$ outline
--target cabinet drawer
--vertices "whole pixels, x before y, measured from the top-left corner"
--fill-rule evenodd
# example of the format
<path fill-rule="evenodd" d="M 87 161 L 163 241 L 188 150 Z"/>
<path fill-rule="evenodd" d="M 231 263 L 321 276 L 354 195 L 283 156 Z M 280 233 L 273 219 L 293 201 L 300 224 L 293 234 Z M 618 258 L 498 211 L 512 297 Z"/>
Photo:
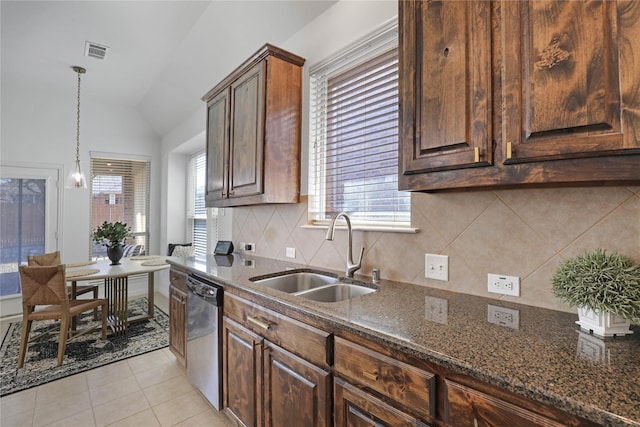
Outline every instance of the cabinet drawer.
<path fill-rule="evenodd" d="M 536 427 L 540 426 L 551 427 L 560 427 L 566 425 L 511 403 L 450 380 L 445 380 L 446 390 L 445 417 L 448 425 L 463 427 L 467 426 L 474 427 L 507 426 Z"/>
<path fill-rule="evenodd" d="M 320 367 L 328 369 L 330 365 L 330 334 L 278 313 L 237 297 L 229 293 L 225 293 L 224 312 L 226 316 L 235 320 L 270 341 L 287 350 Z"/>
<path fill-rule="evenodd" d="M 186 283 L 187 274 L 179 271 L 172 267 L 170 271 L 170 284 L 175 287 L 184 292 L 188 291 L 187 290 Z"/>
<path fill-rule="evenodd" d="M 434 374 L 396 360 L 372 350 L 360 346 L 343 339 L 335 337 L 335 371 L 340 375 L 356 383 L 367 387 L 428 418 L 432 417 L 435 405 L 435 386 L 436 378 Z"/>

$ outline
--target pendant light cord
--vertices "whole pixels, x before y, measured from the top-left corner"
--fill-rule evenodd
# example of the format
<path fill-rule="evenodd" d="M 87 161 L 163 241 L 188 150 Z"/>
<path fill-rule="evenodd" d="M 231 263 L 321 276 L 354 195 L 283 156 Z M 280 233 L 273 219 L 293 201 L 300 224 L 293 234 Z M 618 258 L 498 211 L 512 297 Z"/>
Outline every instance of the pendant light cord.
<path fill-rule="evenodd" d="M 77 135 L 76 140 L 77 144 L 76 149 L 76 160 L 79 161 L 79 154 L 80 132 L 80 98 L 81 76 L 81 72 L 77 72 L 78 77 L 77 98 Z"/>

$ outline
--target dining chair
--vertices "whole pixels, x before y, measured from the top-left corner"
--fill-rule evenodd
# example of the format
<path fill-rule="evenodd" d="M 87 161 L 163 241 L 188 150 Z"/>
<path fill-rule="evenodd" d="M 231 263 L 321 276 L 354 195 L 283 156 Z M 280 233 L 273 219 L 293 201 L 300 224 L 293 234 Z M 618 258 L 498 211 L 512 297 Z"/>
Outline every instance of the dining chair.
<path fill-rule="evenodd" d="M 20 346 L 18 360 L 18 368 L 23 368 L 32 322 L 40 320 L 60 320 L 60 330 L 59 335 L 57 365 L 62 365 L 64 354 L 69 333 L 69 327 L 71 318 L 94 308 L 101 307 L 102 321 L 101 328 L 102 340 L 106 340 L 107 324 L 107 299 L 92 299 L 70 300 L 66 288 L 65 265 L 58 264 L 54 266 L 20 266 L 19 270 L 22 290 L 23 319 Z M 96 327 L 76 332 L 72 338 L 96 330 Z M 36 306 L 46 306 L 41 308 Z"/>
<path fill-rule="evenodd" d="M 30 266 L 51 266 L 61 264 L 61 259 L 59 250 L 54 252 L 35 255 L 31 255 L 27 257 L 27 264 Z M 82 285 L 80 286 L 76 286 L 76 297 L 86 293 L 93 292 L 93 298 L 98 299 L 98 291 L 99 289 L 97 285 Z M 70 297 L 72 296 L 72 290 L 71 286 L 67 286 L 67 291 Z M 97 313 L 97 309 L 94 309 L 93 320 L 98 320 Z"/>

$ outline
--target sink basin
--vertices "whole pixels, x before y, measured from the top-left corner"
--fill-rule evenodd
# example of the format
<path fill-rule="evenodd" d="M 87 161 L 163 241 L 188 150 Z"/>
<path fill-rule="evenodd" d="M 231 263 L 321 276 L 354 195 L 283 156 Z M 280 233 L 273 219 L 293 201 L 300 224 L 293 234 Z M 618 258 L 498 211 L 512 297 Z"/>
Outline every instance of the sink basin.
<path fill-rule="evenodd" d="M 362 296 L 377 291 L 375 289 L 360 285 L 343 283 L 337 283 L 335 284 L 326 286 L 302 292 L 296 293 L 296 295 L 318 302 L 335 302 L 342 301 Z"/>
<path fill-rule="evenodd" d="M 276 276 L 270 277 L 260 276 L 248 279 L 257 284 L 318 302 L 335 302 L 342 301 L 357 297 L 371 293 L 377 290 L 360 284 L 352 283 L 345 283 L 336 276 L 319 272 L 301 271 L 290 271 Z"/>
<path fill-rule="evenodd" d="M 258 284 L 287 293 L 296 293 L 310 290 L 338 282 L 338 278 L 333 276 L 323 274 L 314 272 L 294 272 L 278 276 L 255 280 L 251 279 L 255 284 Z"/>

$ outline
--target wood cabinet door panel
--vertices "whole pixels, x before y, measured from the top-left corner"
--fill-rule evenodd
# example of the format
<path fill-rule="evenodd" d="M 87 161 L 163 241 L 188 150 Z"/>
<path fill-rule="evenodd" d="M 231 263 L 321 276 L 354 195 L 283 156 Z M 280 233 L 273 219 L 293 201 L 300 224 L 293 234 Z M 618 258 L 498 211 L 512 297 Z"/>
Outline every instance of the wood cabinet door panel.
<path fill-rule="evenodd" d="M 240 425 L 245 426 L 257 426 L 262 425 L 262 338 L 233 321 L 224 316 L 223 321 L 223 406 L 226 413 Z"/>
<path fill-rule="evenodd" d="M 507 426 L 532 427 L 557 427 L 566 426 L 566 424 L 557 422 L 548 418 L 515 405 L 458 383 L 445 379 L 446 389 L 445 416 L 448 425 L 459 427 L 484 427 Z"/>
<path fill-rule="evenodd" d="M 507 163 L 586 157 L 620 153 L 623 148 L 640 148 L 638 137 L 625 137 L 622 125 L 621 83 L 622 79 L 619 63 L 619 44 L 620 32 L 616 2 L 569 2 L 546 0 L 525 2 L 503 2 L 504 75 L 505 81 L 503 97 L 505 104 L 503 121 L 506 125 L 504 154 Z"/>
<path fill-rule="evenodd" d="M 169 343 L 170 349 L 182 366 L 186 368 L 186 350 L 187 342 L 186 319 L 186 311 L 187 293 L 170 284 L 169 293 L 169 314 L 170 318 L 169 335 Z"/>
<path fill-rule="evenodd" d="M 335 378 L 334 383 L 334 418 L 336 427 L 378 427 L 427 426 L 427 424 L 418 419 L 406 414 L 374 396 L 346 382 L 340 378 Z"/>
<path fill-rule="evenodd" d="M 331 395 L 331 377 L 329 373 L 282 349 L 266 341 L 264 361 L 265 425 L 273 427 L 291 425 L 295 422 L 295 426 L 306 427 L 327 427 L 331 425 L 330 403 Z"/>
<path fill-rule="evenodd" d="M 228 158 L 229 146 L 229 104 L 230 100 L 228 88 L 207 103 L 207 174 L 206 199 L 210 201 L 225 199 L 227 195 L 228 168 L 226 159 Z"/>
<path fill-rule="evenodd" d="M 400 96 L 401 100 L 400 119 L 400 130 L 402 138 L 401 163 L 402 173 L 407 174 L 488 165 L 494 162 L 491 139 L 491 50 L 490 4 L 484 1 L 399 1 L 402 26 L 400 30 Z"/>
<path fill-rule="evenodd" d="M 264 71 L 265 63 L 261 62 L 231 85 L 232 108 L 231 121 L 231 140 L 229 197 L 238 197 L 259 194 L 263 191 L 263 162 L 264 140 Z"/>

